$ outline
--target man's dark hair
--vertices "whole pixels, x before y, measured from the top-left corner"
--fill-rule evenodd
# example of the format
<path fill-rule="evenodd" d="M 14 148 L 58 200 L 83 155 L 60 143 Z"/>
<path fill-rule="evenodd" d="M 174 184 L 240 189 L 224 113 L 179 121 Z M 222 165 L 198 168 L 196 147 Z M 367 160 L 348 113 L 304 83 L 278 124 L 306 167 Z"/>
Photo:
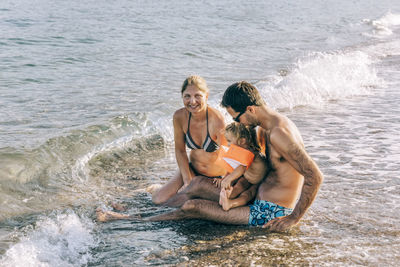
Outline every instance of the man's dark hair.
<path fill-rule="evenodd" d="M 260 106 L 265 104 L 261 96 L 256 87 L 249 83 L 245 81 L 242 81 L 235 83 L 228 87 L 225 92 L 222 99 L 221 103 L 222 107 L 226 108 L 230 107 L 237 112 L 244 112 L 248 106 Z"/>

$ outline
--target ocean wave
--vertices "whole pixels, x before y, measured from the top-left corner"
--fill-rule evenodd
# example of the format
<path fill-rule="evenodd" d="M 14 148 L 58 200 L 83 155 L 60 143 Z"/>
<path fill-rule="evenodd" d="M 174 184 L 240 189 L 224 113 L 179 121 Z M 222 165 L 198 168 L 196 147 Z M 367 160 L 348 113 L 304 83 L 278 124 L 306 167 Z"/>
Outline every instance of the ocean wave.
<path fill-rule="evenodd" d="M 368 33 L 364 34 L 368 36 L 379 37 L 383 37 L 388 36 L 393 34 L 393 27 L 398 26 L 400 25 L 400 14 L 394 14 L 390 12 L 388 12 L 380 18 L 375 20 L 368 19 L 364 19 L 363 22 L 369 25 L 373 28 L 372 34 Z"/>
<path fill-rule="evenodd" d="M 291 109 L 298 106 L 320 106 L 331 100 L 344 99 L 353 96 L 370 94 L 370 88 L 375 87 L 381 84 L 382 80 L 377 77 L 373 64 L 374 60 L 366 53 L 359 51 L 340 51 L 336 52 L 321 52 L 311 53 L 307 56 L 297 61 L 292 68 L 280 71 L 279 75 L 270 76 L 268 79 L 257 82 L 256 85 L 260 90 L 263 97 L 270 106 L 277 109 Z"/>
<path fill-rule="evenodd" d="M 48 217 L 44 217 L 36 222 L 34 226 L 30 225 L 25 227 L 25 229 L 20 229 L 15 233 L 19 240 L 9 248 L 0 260 L 0 266 L 79 266 L 86 265 L 91 259 L 90 249 L 98 244 L 92 233 L 94 226 L 93 222 L 86 217 L 78 215 L 71 210 L 63 213 L 59 212 Z"/>
<path fill-rule="evenodd" d="M 140 159 L 148 157 L 150 153 L 161 155 L 168 141 L 164 139 L 162 125 L 155 127 L 145 114 L 134 114 L 130 117 L 126 116 L 116 117 L 106 124 L 89 126 L 85 129 L 71 131 L 66 135 L 52 138 L 37 148 L 31 149 L 18 149 L 9 147 L 0 149 L 0 162 L 2 167 L 0 171 L 0 220 L 6 218 L 26 213 L 41 211 L 45 209 L 49 210 L 58 206 L 79 203 L 83 205 L 88 203 L 81 203 L 82 195 L 85 195 L 85 201 L 95 201 L 106 192 L 99 187 L 113 185 L 113 180 L 107 184 L 100 180 L 104 179 L 105 168 L 112 168 L 119 164 L 127 170 L 122 175 L 129 176 L 129 170 L 136 168 L 141 164 Z M 110 177 L 116 170 L 107 170 Z"/>

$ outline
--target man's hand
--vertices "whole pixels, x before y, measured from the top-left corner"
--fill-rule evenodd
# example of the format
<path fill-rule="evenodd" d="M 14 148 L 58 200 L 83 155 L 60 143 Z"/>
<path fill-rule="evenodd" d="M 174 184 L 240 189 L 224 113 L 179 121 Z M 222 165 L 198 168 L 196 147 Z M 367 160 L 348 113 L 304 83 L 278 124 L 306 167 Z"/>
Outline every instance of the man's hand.
<path fill-rule="evenodd" d="M 298 223 L 298 221 L 290 215 L 282 217 L 279 217 L 274 219 L 266 223 L 263 227 L 271 231 L 278 232 L 283 232 L 287 230 Z"/>

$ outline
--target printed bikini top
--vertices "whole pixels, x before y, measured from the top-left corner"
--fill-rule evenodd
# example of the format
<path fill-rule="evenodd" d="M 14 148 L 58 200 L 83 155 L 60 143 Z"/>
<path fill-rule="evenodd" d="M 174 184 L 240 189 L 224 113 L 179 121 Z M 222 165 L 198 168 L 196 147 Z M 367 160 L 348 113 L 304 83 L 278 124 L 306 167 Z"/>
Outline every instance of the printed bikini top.
<path fill-rule="evenodd" d="M 188 129 L 185 136 L 185 142 L 188 148 L 193 149 L 203 149 L 207 152 L 213 152 L 219 149 L 219 145 L 213 140 L 212 139 L 209 133 L 208 126 L 208 108 L 206 112 L 207 130 L 207 134 L 204 142 L 202 147 L 198 146 L 193 140 L 190 134 L 190 127 L 191 113 L 189 113 L 188 125 Z"/>

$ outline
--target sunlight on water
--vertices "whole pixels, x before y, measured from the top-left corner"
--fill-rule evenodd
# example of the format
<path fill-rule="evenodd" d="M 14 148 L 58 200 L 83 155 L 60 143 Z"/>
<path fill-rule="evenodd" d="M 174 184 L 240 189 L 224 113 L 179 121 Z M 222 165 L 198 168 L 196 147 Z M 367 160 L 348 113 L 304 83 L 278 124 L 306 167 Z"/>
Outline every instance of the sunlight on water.
<path fill-rule="evenodd" d="M 175 1 L 164 3 L 134 0 L 57 2 L 44 0 L 37 2 L 4 0 L 0 9 L 0 236 L 0 266 L 126 266 L 136 265 L 253 266 L 288 265 L 395 266 L 400 259 L 400 222 L 396 211 L 400 208 L 400 143 L 399 94 L 400 80 L 400 6 L 396 1 L 386 0 L 366 4 L 359 1 L 288 2 L 205 1 L 183 4 Z M 186 76 L 193 73 L 204 76 L 210 87 L 209 104 L 222 111 L 227 122 L 233 120 L 219 104 L 225 88 L 237 80 L 248 80 L 259 88 L 268 105 L 290 117 L 300 129 L 307 150 L 323 171 L 325 179 L 317 198 L 298 226 L 285 234 L 266 233 L 263 229 L 222 225 L 203 221 L 152 223 L 137 221 L 93 222 L 97 206 L 109 209 L 114 201 L 126 206 L 126 213 L 145 217 L 166 212 L 167 208 L 153 205 L 146 186 L 167 182 L 177 171 L 174 149 L 172 117 L 175 110 L 183 106 L 179 88 Z"/>

